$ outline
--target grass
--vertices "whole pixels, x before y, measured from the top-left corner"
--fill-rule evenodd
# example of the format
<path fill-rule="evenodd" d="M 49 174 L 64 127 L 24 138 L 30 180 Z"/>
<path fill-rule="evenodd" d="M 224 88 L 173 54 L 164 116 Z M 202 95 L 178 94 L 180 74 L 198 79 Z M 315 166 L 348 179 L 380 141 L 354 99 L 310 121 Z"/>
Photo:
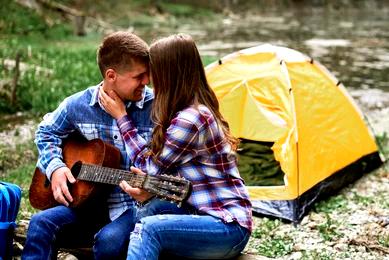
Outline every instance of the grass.
<path fill-rule="evenodd" d="M 347 199 L 344 195 L 340 194 L 339 195 L 330 197 L 328 200 L 318 202 L 314 207 L 314 210 L 319 213 L 330 213 L 337 209 L 342 208 L 347 204 Z"/>
<path fill-rule="evenodd" d="M 27 219 L 34 213 L 38 210 L 33 209 L 30 204 L 28 198 L 28 192 L 35 166 L 37 156 L 37 152 L 35 148 L 35 144 L 31 141 L 24 144 L 20 144 L 15 147 L 0 145 L 0 179 L 3 181 L 12 183 L 16 184 L 20 186 L 22 190 L 22 196 L 19 214 L 18 213 L 17 221 L 21 219 Z"/>
<path fill-rule="evenodd" d="M 281 222 L 281 221 L 277 219 L 275 220 L 271 220 L 267 218 L 264 218 L 262 222 L 256 228 L 253 232 L 252 235 L 254 238 L 258 238 L 261 239 L 266 237 L 269 233 L 273 232 L 280 226 Z"/>
<path fill-rule="evenodd" d="M 281 221 L 277 219 L 271 220 L 267 218 L 263 218 L 259 225 L 257 225 L 253 231 L 252 236 L 253 238 L 260 239 L 261 242 L 255 245 L 254 247 L 257 251 L 258 254 L 263 255 L 269 257 L 280 257 L 286 255 L 290 253 L 292 249 L 292 241 L 293 241 L 290 237 L 286 236 L 280 236 L 277 232 L 277 228 L 281 225 Z"/>
<path fill-rule="evenodd" d="M 182 4 L 163 2 L 161 0 L 160 4 L 160 8 L 161 8 L 163 12 L 171 14 L 175 17 L 189 17 L 193 16 L 197 18 L 208 18 L 215 14 L 214 13 L 208 9 L 196 7 L 192 6 L 193 5 Z"/>
<path fill-rule="evenodd" d="M 0 114 L 11 114 L 21 110 L 41 115 L 56 108 L 65 97 L 89 86 L 97 84 L 102 79 L 96 63 L 96 50 L 102 38 L 102 34 L 91 30 L 86 37 L 77 37 L 73 35 L 72 24 L 63 20 L 56 12 L 50 12 L 46 15 L 54 22 L 50 25 L 40 16 L 29 10 L 22 7 L 14 1 L 7 1 L 0 10 L 0 28 L 2 32 L 0 36 L 0 79 L 8 81 L 4 88 L 0 88 Z M 148 29 L 153 22 L 158 22 L 161 17 L 150 13 L 147 8 L 160 8 L 159 12 L 171 18 L 188 19 L 209 18 L 214 13 L 191 5 L 136 0 L 130 3 L 123 4 L 119 1 L 110 4 L 104 3 L 92 7 L 99 11 L 105 11 L 109 13 L 111 18 L 120 22 L 120 18 L 114 10 L 129 10 L 137 19 L 124 18 L 130 24 L 123 24 L 120 28 L 128 28 L 133 23 L 143 23 Z M 14 68 L 6 65 L 6 61 L 14 61 L 18 53 L 21 57 L 20 62 L 28 67 L 20 73 L 16 91 L 16 102 L 12 102 L 10 97 L 12 92 L 10 84 L 15 75 Z M 205 66 L 217 58 L 208 56 L 203 58 Z"/>
<path fill-rule="evenodd" d="M 300 260 L 309 260 L 313 259 L 324 260 L 333 260 L 334 258 L 334 256 L 333 255 L 326 252 L 321 252 L 318 250 L 314 250 L 310 252 L 308 252 L 304 251 Z"/>
<path fill-rule="evenodd" d="M 37 153 L 33 142 L 30 142 L 26 144 L 19 144 L 14 147 L 4 145 L 0 145 L 0 178 L 6 178 L 10 177 L 15 178 L 20 178 L 14 180 L 19 181 L 23 180 L 24 176 L 16 174 L 15 175 L 5 174 L 8 171 L 16 169 L 35 160 L 37 156 Z M 17 134 L 15 134 L 15 135 L 17 139 Z"/>
<path fill-rule="evenodd" d="M 382 235 L 384 236 L 380 236 L 378 239 L 378 243 L 385 247 L 389 248 L 389 235 Z"/>
<path fill-rule="evenodd" d="M 381 153 L 385 158 L 389 159 L 389 137 L 387 132 L 383 132 L 382 134 L 376 136 L 376 141 L 380 149 Z"/>
<path fill-rule="evenodd" d="M 35 209 L 30 205 L 28 192 L 31 181 L 32 175 L 35 169 L 35 161 L 22 166 L 8 172 L 7 176 L 4 181 L 17 184 L 21 187 L 22 191 L 22 196 L 20 204 L 20 208 L 19 213 L 17 217 L 17 222 L 21 220 L 28 219 L 35 213 L 39 211 Z"/>
<path fill-rule="evenodd" d="M 273 258 L 277 257 L 281 257 L 287 255 L 291 253 L 293 248 L 293 239 L 287 236 L 268 236 L 268 237 L 262 240 L 255 248 L 256 248 L 259 255 L 261 255 Z"/>
<path fill-rule="evenodd" d="M 14 106 L 5 98 L 0 98 L 0 111 L 11 113 L 17 111 L 28 111 L 41 114 L 54 109 L 64 97 L 76 92 L 87 87 L 98 83 L 101 79 L 96 63 L 95 48 L 83 47 L 81 46 L 64 48 L 63 44 L 50 44 L 46 45 L 34 44 L 26 44 L 16 39 L 13 40 L 0 42 L 0 59 L 4 59 L 13 60 L 17 52 L 21 52 L 21 61 L 29 66 L 27 70 L 21 73 L 16 92 L 17 96 L 17 102 Z M 13 69 L 8 69 L 5 65 L 1 65 L 2 69 L 0 73 L 2 78 L 13 78 L 14 73 Z"/>
<path fill-rule="evenodd" d="M 325 214 L 326 220 L 325 222 L 317 226 L 317 228 L 322 238 L 326 241 L 331 241 L 336 239 L 340 237 L 340 235 L 337 231 L 337 227 L 339 226 L 339 223 L 335 220 L 331 218 L 328 214 Z"/>
<path fill-rule="evenodd" d="M 360 195 L 358 193 L 354 192 L 353 195 L 352 199 L 357 203 L 362 205 L 365 206 L 371 205 L 374 201 L 374 199 L 373 197 Z"/>
<path fill-rule="evenodd" d="M 29 69 L 21 74 L 17 89 L 17 103 L 13 106 L 8 99 L 0 96 L 0 112 L 12 113 L 18 111 L 29 111 L 33 113 L 42 114 L 55 109 L 62 100 L 66 97 L 89 86 L 97 84 L 102 79 L 96 63 L 96 46 L 92 47 L 82 47 L 83 42 L 79 42 L 81 46 L 72 46 L 64 42 L 60 43 L 55 42 L 49 45 L 29 45 L 16 41 L 9 42 L 0 42 L 0 59 L 13 59 L 16 55 L 16 50 L 22 52 L 22 57 L 21 61 L 29 65 Z M 8 69 L 3 65 L 0 74 L 1 78 L 13 78 L 13 69 Z M 204 58 L 204 63 L 207 64 L 216 59 L 208 56 Z M 50 73 L 40 72 L 38 68 L 43 68 L 51 71 Z"/>

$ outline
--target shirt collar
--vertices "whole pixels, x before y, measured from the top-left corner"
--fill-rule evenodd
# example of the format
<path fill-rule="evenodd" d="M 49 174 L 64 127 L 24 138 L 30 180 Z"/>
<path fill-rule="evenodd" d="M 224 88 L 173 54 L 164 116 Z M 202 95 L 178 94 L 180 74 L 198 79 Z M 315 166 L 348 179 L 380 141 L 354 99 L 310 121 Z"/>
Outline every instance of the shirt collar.
<path fill-rule="evenodd" d="M 144 103 L 148 101 L 153 98 L 153 95 L 151 89 L 146 86 L 145 87 L 143 91 L 142 98 L 142 99 L 136 102 L 135 101 L 135 105 L 140 109 L 143 109 Z M 92 94 L 91 100 L 89 104 L 91 106 L 93 106 L 98 103 L 100 107 L 102 107 L 99 102 L 98 95 L 99 87 L 102 86 L 103 82 L 102 82 L 96 86 L 95 87 Z M 126 101 L 126 108 L 129 108 L 133 102 L 132 101 L 128 101 L 127 103 Z"/>

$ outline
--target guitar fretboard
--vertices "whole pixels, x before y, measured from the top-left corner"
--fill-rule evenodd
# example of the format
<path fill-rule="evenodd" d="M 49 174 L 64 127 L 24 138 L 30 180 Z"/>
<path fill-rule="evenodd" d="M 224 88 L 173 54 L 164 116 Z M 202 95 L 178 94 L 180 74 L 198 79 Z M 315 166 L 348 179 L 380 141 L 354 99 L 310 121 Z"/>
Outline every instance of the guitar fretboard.
<path fill-rule="evenodd" d="M 145 176 L 135 174 L 129 171 L 122 170 L 93 165 L 89 164 L 82 164 L 79 174 L 77 179 L 88 181 L 103 183 L 107 184 L 118 185 L 122 180 L 126 180 L 132 187 L 143 188 L 143 184 L 145 179 Z"/>

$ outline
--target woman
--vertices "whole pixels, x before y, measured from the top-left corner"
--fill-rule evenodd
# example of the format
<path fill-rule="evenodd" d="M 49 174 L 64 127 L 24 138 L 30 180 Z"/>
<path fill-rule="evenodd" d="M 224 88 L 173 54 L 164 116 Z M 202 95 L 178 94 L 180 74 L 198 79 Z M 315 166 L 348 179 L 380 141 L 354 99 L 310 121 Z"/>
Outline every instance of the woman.
<path fill-rule="evenodd" d="M 192 193 L 185 205 L 174 214 L 155 215 L 143 217 L 136 226 L 131 236 L 127 259 L 137 259 L 157 260 L 162 251 L 189 258 L 204 259 L 224 259 L 236 256 L 243 250 L 248 241 L 252 227 L 251 204 L 243 181 L 238 173 L 235 151 L 239 142 L 230 133 L 226 122 L 221 115 L 216 97 L 207 82 L 200 56 L 194 41 L 189 35 L 178 34 L 156 41 L 150 48 L 150 70 L 155 93 L 155 97 L 152 109 L 152 115 L 155 125 L 150 145 L 138 134 L 130 115 L 127 114 L 123 103 L 114 92 L 107 93 L 100 91 L 100 100 L 106 111 L 116 118 L 119 127 L 127 146 L 129 155 L 137 169 L 131 169 L 138 173 L 146 172 L 152 175 L 164 173 L 178 175 L 190 180 L 193 186 Z M 130 187 L 126 182 L 121 182 L 120 187 L 139 201 L 148 200 L 152 195 L 142 190 Z M 163 212 L 163 208 L 153 212 Z M 153 205 L 153 200 L 146 206 Z"/>

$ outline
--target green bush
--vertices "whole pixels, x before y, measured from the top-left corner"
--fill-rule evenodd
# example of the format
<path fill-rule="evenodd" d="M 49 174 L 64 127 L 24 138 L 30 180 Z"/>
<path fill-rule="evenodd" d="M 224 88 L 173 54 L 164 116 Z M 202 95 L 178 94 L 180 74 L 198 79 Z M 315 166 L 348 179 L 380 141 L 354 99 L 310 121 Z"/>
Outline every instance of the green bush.
<path fill-rule="evenodd" d="M 0 58 L 10 60 L 14 59 L 17 51 L 21 52 L 22 56 L 20 61 L 29 67 L 26 71 L 21 72 L 18 82 L 17 89 L 17 102 L 13 107 L 8 103 L 11 101 L 4 96 L 0 97 L 0 112 L 7 113 L 14 112 L 19 110 L 32 112 L 41 114 L 54 109 L 65 97 L 89 86 L 96 84 L 102 79 L 96 63 L 96 49 L 91 47 L 75 47 L 62 46 L 64 43 L 58 45 L 54 43 L 49 45 L 35 44 L 29 45 L 22 42 L 14 41 L 9 41 L 1 43 L 8 48 L 0 48 Z M 14 74 L 13 69 L 8 70 L 4 68 L 1 73 L 2 78 L 7 78 L 12 79 Z"/>
<path fill-rule="evenodd" d="M 62 23 L 61 18 L 58 14 L 52 14 L 50 19 L 53 21 L 49 26 L 42 17 L 35 12 L 29 9 L 24 7 L 12 0 L 13 1 L 2 1 L 2 6 L 0 9 L 0 30 L 3 35 L 18 35 L 23 37 L 30 36 L 35 36 L 42 37 L 42 36 L 46 39 L 55 39 L 59 37 L 63 37 L 69 35 L 73 33 L 71 24 Z"/>

